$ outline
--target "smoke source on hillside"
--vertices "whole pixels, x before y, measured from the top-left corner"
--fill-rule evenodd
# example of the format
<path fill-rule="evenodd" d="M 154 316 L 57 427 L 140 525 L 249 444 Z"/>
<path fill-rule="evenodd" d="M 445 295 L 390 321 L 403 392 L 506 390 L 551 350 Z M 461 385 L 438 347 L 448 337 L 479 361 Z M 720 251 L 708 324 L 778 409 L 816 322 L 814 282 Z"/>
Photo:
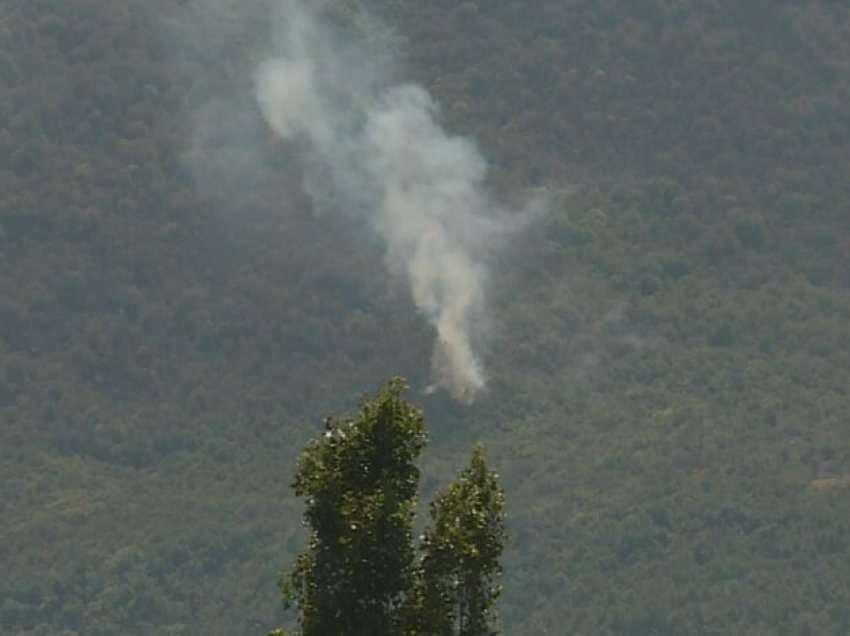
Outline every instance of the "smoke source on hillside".
<path fill-rule="evenodd" d="M 440 125 L 438 107 L 423 86 L 393 82 L 392 50 L 381 24 L 359 13 L 347 24 L 297 0 L 284 0 L 275 41 L 276 55 L 261 65 L 256 74 L 256 96 L 269 126 L 282 138 L 293 141 L 304 152 L 305 188 L 318 200 L 331 197 L 370 223 L 386 242 L 386 264 L 391 271 L 405 276 L 416 306 L 435 329 L 437 340 L 432 358 L 434 388 L 446 388 L 457 400 L 470 401 L 485 387 L 485 377 L 475 349 L 484 312 L 484 289 L 487 276 L 486 255 L 517 225 L 516 216 L 497 205 L 484 186 L 488 165 L 472 141 L 448 134 Z"/>

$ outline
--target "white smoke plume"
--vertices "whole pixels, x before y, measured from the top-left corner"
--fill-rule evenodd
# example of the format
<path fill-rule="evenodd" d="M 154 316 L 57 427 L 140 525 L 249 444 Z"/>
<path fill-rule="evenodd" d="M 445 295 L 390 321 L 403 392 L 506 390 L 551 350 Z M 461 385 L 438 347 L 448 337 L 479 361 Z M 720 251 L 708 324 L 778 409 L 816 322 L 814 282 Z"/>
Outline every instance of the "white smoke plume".
<path fill-rule="evenodd" d="M 415 305 L 436 329 L 437 339 L 433 359 L 434 388 L 446 388 L 456 399 L 469 402 L 485 387 L 485 379 L 474 347 L 475 331 L 483 312 L 486 250 L 510 223 L 505 210 L 496 205 L 483 187 L 488 166 L 472 142 L 448 134 L 438 122 L 438 108 L 424 88 L 414 84 L 392 85 L 385 51 L 375 51 L 374 42 L 360 44 L 340 31 L 338 26 L 298 0 L 283 1 L 281 27 L 276 39 L 279 55 L 261 65 L 256 74 L 257 99 L 268 123 L 281 138 L 304 142 L 306 155 L 306 189 L 318 199 L 334 196 L 369 219 L 387 243 L 387 267 L 406 276 Z"/>

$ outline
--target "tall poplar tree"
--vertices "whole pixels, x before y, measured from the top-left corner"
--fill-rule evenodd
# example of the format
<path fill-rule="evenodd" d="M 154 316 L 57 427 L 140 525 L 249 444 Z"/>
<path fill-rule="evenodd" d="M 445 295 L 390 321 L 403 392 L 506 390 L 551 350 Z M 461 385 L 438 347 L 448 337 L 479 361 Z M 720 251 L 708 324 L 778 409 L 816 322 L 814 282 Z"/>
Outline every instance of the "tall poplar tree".
<path fill-rule="evenodd" d="M 488 470 L 482 448 L 476 447 L 469 465 L 430 505 L 432 525 L 425 533 L 420 548 L 422 555 L 416 578 L 418 601 L 419 633 L 437 636 L 486 636 L 494 634 L 495 603 L 502 589 L 496 581 L 502 570 L 499 562 L 505 539 L 504 516 L 504 494 L 498 483 L 496 474 Z"/>
<path fill-rule="evenodd" d="M 284 596 L 296 604 L 299 612 L 300 632 L 303 636 L 374 636 L 400 634 L 399 608 L 409 588 L 414 556 L 411 530 L 419 473 L 415 463 L 426 439 L 422 412 L 403 399 L 404 381 L 396 377 L 375 399 L 364 399 L 358 417 L 348 420 L 328 420 L 323 437 L 308 444 L 302 455 L 293 485 L 296 494 L 306 500 L 305 520 L 311 529 L 308 549 L 298 557 L 293 572 L 281 582 Z"/>
<path fill-rule="evenodd" d="M 425 531 L 417 551 L 413 544 L 412 528 L 419 474 L 415 463 L 427 439 L 422 412 L 404 399 L 405 381 L 394 377 L 377 397 L 364 399 L 356 418 L 327 420 L 324 436 L 309 443 L 301 455 L 293 486 L 296 494 L 306 500 L 305 520 L 310 529 L 308 548 L 298 557 L 292 572 L 280 579 L 284 602 L 297 608 L 300 636 L 482 636 L 491 634 L 499 570 L 498 561 L 504 541 L 503 514 L 504 497 L 495 475 L 487 469 L 482 449 L 476 448 L 469 466 L 431 504 L 432 527 Z M 287 634 L 277 629 L 271 636 Z"/>

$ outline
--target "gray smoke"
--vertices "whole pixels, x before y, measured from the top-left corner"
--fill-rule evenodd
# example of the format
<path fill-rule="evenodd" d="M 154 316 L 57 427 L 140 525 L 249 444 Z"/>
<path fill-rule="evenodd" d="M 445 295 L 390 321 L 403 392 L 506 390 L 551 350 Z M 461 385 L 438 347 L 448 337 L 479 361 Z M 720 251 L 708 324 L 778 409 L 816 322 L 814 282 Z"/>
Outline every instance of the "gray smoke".
<path fill-rule="evenodd" d="M 470 402 L 486 383 L 474 346 L 476 328 L 483 316 L 486 251 L 508 231 L 510 214 L 495 204 L 484 187 L 487 165 L 473 142 L 450 135 L 439 125 L 437 106 L 422 86 L 390 82 L 392 52 L 381 40 L 386 30 L 359 13 L 357 37 L 298 0 L 283 1 L 281 27 L 276 39 L 279 55 L 261 65 L 256 74 L 257 98 L 268 124 L 281 137 L 301 144 L 305 155 L 305 186 L 318 202 L 335 199 L 370 221 L 387 243 L 387 268 L 406 277 L 416 306 L 436 329 L 437 339 L 433 359 L 434 388 L 445 388 L 457 399 Z"/>

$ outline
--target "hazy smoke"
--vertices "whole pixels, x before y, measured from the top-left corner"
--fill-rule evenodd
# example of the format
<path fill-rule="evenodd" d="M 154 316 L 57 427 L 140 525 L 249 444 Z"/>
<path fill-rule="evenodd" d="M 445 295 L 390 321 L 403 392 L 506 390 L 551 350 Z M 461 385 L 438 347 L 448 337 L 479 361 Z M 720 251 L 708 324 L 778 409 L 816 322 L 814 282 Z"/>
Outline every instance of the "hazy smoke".
<path fill-rule="evenodd" d="M 483 187 L 487 166 L 476 147 L 467 140 L 447 135 L 438 122 L 438 109 L 424 87 L 409 84 L 391 85 L 386 46 L 376 48 L 373 33 L 381 32 L 376 23 L 361 18 L 359 26 L 362 43 L 297 0 L 285 0 L 282 7 L 282 28 L 277 36 L 278 56 L 262 65 L 257 72 L 257 96 L 266 120 L 279 136 L 305 143 L 306 187 L 318 200 L 334 196 L 350 210 L 364 214 L 387 242 L 387 267 L 406 276 L 416 306 L 436 329 L 438 341 L 433 356 L 434 386 L 447 389 L 457 399 L 469 401 L 486 385 L 473 345 L 475 328 L 481 316 L 485 273 L 483 252 L 504 227 L 504 211 L 495 206 Z"/>

